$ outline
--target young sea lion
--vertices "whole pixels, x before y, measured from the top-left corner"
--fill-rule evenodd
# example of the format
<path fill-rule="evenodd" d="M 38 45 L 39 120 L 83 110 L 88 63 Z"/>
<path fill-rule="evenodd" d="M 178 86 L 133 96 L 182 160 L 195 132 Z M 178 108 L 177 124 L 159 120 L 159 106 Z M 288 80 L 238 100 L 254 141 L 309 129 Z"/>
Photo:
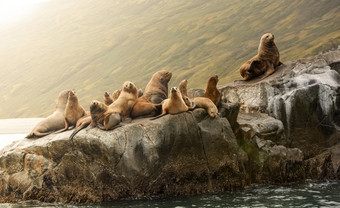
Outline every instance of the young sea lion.
<path fill-rule="evenodd" d="M 84 109 L 80 104 L 78 98 L 78 97 L 75 92 L 76 91 L 70 91 L 69 93 L 67 102 L 65 110 L 65 125 L 64 129 L 59 130 L 58 133 L 65 131 L 70 127 L 75 127 L 79 119 L 86 115 L 86 113 Z"/>
<path fill-rule="evenodd" d="M 177 87 L 172 87 L 170 91 L 170 98 L 166 99 L 162 102 L 162 114 L 158 116 L 151 119 L 152 120 L 159 118 L 167 114 L 177 114 L 183 112 L 185 112 L 189 110 L 189 108 L 185 103 L 182 98 L 182 94 L 181 93 Z"/>
<path fill-rule="evenodd" d="M 153 116 L 160 114 L 161 110 L 161 105 L 156 105 L 161 103 L 164 99 L 168 98 L 168 83 L 172 77 L 172 73 L 164 70 L 162 70 L 155 73 L 147 85 L 144 92 L 142 96 L 137 99 L 137 103 L 134 106 L 130 115 L 134 118 L 138 117 Z"/>
<path fill-rule="evenodd" d="M 218 75 L 213 75 L 215 76 L 210 77 L 208 81 L 204 97 L 209 98 L 217 107 L 220 103 L 221 95 L 218 89 L 217 88 L 217 84 L 219 80 L 218 77 Z"/>
<path fill-rule="evenodd" d="M 241 66 L 239 70 L 241 75 L 244 79 L 246 81 L 250 80 L 263 74 L 264 78 L 268 76 L 274 72 L 276 67 L 282 64 L 280 60 L 279 52 L 274 42 L 274 37 L 275 36 L 270 33 L 265 33 L 261 38 L 260 43 L 258 49 L 258 54 L 249 60 Z"/>
<path fill-rule="evenodd" d="M 196 106 L 200 108 L 204 108 L 210 116 L 211 117 L 215 118 L 218 113 L 218 110 L 216 106 L 209 98 L 201 97 L 194 97 L 196 98 L 191 98 L 191 101 L 195 103 Z"/>
<path fill-rule="evenodd" d="M 123 84 L 123 88 L 117 100 L 116 100 L 108 107 L 114 111 L 115 112 L 120 114 L 123 120 L 130 120 L 131 118 L 131 113 L 132 109 L 136 103 L 138 98 L 138 91 L 136 87 L 132 82 L 128 81 L 127 81 Z"/>
<path fill-rule="evenodd" d="M 38 123 L 33 129 L 26 137 L 27 138 L 37 137 L 41 137 L 49 134 L 53 132 L 61 129 L 65 127 L 65 123 L 64 118 L 65 110 L 68 98 L 68 93 L 69 95 L 70 90 L 64 90 L 59 94 L 58 99 L 54 113 Z"/>

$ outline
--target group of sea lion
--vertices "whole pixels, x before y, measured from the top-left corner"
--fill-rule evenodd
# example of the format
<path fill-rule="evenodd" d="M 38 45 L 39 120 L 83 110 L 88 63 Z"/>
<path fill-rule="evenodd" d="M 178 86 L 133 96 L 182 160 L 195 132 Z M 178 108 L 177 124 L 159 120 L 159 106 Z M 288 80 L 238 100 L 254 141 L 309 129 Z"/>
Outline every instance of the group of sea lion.
<path fill-rule="evenodd" d="M 65 90 L 60 93 L 54 113 L 38 123 L 26 137 L 28 138 L 45 136 L 51 133 L 59 133 L 70 128 L 75 128 L 74 132 L 71 134 L 70 139 L 74 137 L 76 133 L 90 125 L 90 127 L 97 127 L 103 130 L 112 130 L 122 125 L 122 122 L 131 122 L 132 118 L 145 117 L 154 117 L 150 120 L 154 120 L 167 114 L 176 114 L 188 111 L 197 107 L 205 109 L 211 118 L 215 118 L 218 113 L 218 108 L 221 98 L 221 94 L 217 88 L 217 84 L 219 80 L 217 75 L 210 77 L 208 81 L 204 97 L 199 97 L 189 98 L 187 89 L 188 81 L 186 80 L 181 81 L 178 87 L 171 87 L 170 94 L 168 98 L 168 83 L 172 77 L 172 73 L 164 70 L 155 73 L 145 88 L 144 92 L 140 89 L 138 90 L 134 83 L 128 81 L 124 82 L 122 89 L 118 89 L 111 95 L 105 91 L 104 96 L 104 103 L 95 100 L 90 103 L 90 111 L 86 112 L 79 102 L 77 94 L 72 90 Z M 274 72 L 276 67 L 280 65 L 279 54 L 278 50 L 274 42 L 274 35 L 267 33 L 262 36 L 258 50 L 258 54 L 252 58 L 240 67 L 240 73 L 245 82 L 261 75 L 268 76 Z"/>

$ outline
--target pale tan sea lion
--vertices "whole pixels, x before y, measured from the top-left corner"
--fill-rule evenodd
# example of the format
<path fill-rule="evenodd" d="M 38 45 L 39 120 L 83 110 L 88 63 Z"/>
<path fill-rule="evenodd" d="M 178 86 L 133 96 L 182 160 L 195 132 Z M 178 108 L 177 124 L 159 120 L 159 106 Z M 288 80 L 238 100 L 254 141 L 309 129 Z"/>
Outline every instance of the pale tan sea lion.
<path fill-rule="evenodd" d="M 218 89 L 217 88 L 217 84 L 219 80 L 218 77 L 218 75 L 213 75 L 215 76 L 210 77 L 208 81 L 204 97 L 209 98 L 217 107 L 220 103 L 221 97 L 221 95 Z"/>
<path fill-rule="evenodd" d="M 138 98 L 138 90 L 135 85 L 131 82 L 127 81 L 123 84 L 123 88 L 117 100 L 114 101 L 114 102 L 108 107 L 114 111 L 112 112 L 119 113 L 121 116 L 122 120 L 131 120 L 131 113 L 132 109 L 136 103 Z"/>
<path fill-rule="evenodd" d="M 275 36 L 270 33 L 265 33 L 261 38 L 260 43 L 258 49 L 258 54 L 249 60 L 241 66 L 239 70 L 241 75 L 244 79 L 246 81 L 253 79 L 261 75 L 264 75 L 263 79 L 264 78 L 270 75 L 275 72 L 275 68 L 280 65 L 281 65 L 279 52 L 274 42 L 274 37 Z"/>
<path fill-rule="evenodd" d="M 65 126 L 65 120 L 64 118 L 65 110 L 68 98 L 68 93 L 69 95 L 70 90 L 64 90 L 59 94 L 58 99 L 54 113 L 38 123 L 33 129 L 26 137 L 27 138 L 37 137 L 41 137 L 49 134 L 53 132 L 64 128 Z"/>
<path fill-rule="evenodd" d="M 209 98 L 201 97 L 194 97 L 196 98 L 191 98 L 191 101 L 195 103 L 196 107 L 203 108 L 205 109 L 210 116 L 211 117 L 215 118 L 217 116 L 218 112 L 218 110 L 216 106 Z"/>
<path fill-rule="evenodd" d="M 152 120 L 156 119 L 163 116 L 167 114 L 176 114 L 188 111 L 189 109 L 189 107 L 187 106 L 182 98 L 182 94 L 181 93 L 177 87 L 172 87 L 170 91 L 170 98 L 166 99 L 162 102 L 162 114 L 158 116 L 151 119 Z"/>

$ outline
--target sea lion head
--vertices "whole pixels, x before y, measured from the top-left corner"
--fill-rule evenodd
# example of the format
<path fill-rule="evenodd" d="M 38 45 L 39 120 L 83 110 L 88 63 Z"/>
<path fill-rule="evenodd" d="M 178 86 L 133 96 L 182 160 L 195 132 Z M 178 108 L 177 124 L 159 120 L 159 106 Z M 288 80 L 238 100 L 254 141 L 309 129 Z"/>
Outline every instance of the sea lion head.
<path fill-rule="evenodd" d="M 156 72 L 154 76 L 159 78 L 161 83 L 163 84 L 167 84 L 170 80 L 172 77 L 172 72 L 169 72 L 165 70 L 161 70 L 161 71 Z"/>
<path fill-rule="evenodd" d="M 208 82 L 214 85 L 215 86 L 216 86 L 219 80 L 218 75 L 215 75 L 211 77 L 210 78 Z"/>
<path fill-rule="evenodd" d="M 91 115 L 93 113 L 99 112 L 106 111 L 106 110 L 108 107 L 104 104 L 96 100 L 93 100 L 90 105 L 90 111 Z"/>
<path fill-rule="evenodd" d="M 171 97 L 181 97 L 181 94 L 178 88 L 176 87 L 172 87 L 170 91 L 171 93 Z"/>
<path fill-rule="evenodd" d="M 181 81 L 180 84 L 181 85 L 187 86 L 188 82 L 185 78 L 184 80 Z"/>
<path fill-rule="evenodd" d="M 71 90 L 63 90 L 63 91 L 59 93 L 58 98 L 58 99 L 57 103 L 56 108 L 66 108 L 67 101 L 69 96 L 69 94 Z"/>
<path fill-rule="evenodd" d="M 274 42 L 274 35 L 270 33 L 268 33 L 264 34 L 261 38 L 261 43 L 270 43 Z"/>
<path fill-rule="evenodd" d="M 78 97 L 75 91 L 73 90 L 71 90 L 68 95 L 68 100 L 75 101 L 79 100 L 78 99 Z"/>
<path fill-rule="evenodd" d="M 135 84 L 129 81 L 125 81 L 127 82 L 124 82 L 123 86 L 123 90 L 126 92 L 136 94 L 138 93 L 138 91 L 137 87 L 134 85 Z"/>
<path fill-rule="evenodd" d="M 105 92 L 104 95 L 104 97 L 109 98 L 110 96 L 108 92 Z"/>

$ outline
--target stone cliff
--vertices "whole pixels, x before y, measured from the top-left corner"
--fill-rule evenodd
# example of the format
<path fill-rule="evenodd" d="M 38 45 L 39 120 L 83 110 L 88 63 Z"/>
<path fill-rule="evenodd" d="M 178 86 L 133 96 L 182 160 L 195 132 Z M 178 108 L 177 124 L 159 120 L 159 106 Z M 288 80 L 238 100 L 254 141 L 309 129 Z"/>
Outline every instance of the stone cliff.
<path fill-rule="evenodd" d="M 139 198 L 151 196 L 173 196 L 220 192 L 241 188 L 253 183 L 280 183 L 313 179 L 340 179 L 340 75 L 340 49 L 316 56 L 286 63 L 278 68 L 277 72 L 265 79 L 248 82 L 239 81 L 220 87 L 223 103 L 219 109 L 220 115 L 216 118 L 210 118 L 202 108 L 176 115 L 168 115 L 153 121 L 146 119 L 136 119 L 131 123 L 111 131 L 103 131 L 98 129 L 82 130 L 71 142 L 68 138 L 72 131 L 50 135 L 36 140 L 22 139 L 0 150 L 0 202 L 10 202 L 24 200 L 38 200 L 47 202 L 82 203 L 110 201 L 121 198 Z M 205 90 L 191 90 L 190 94 L 201 95 Z"/>

